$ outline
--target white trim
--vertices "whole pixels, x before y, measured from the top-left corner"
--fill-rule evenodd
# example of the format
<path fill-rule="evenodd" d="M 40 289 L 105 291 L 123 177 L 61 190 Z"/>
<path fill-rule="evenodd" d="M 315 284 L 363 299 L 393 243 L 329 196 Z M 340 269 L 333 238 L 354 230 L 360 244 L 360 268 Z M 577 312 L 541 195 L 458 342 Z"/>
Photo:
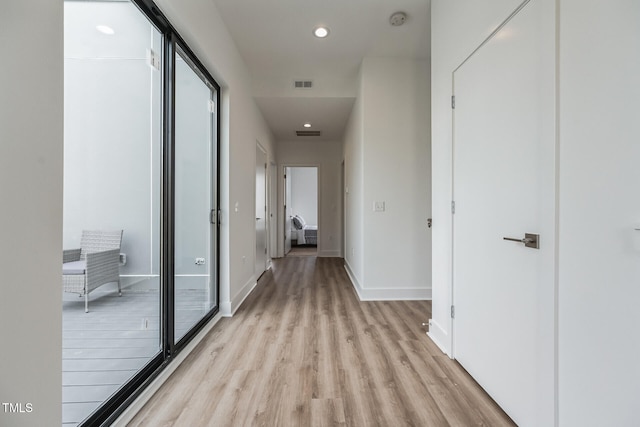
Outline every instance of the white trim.
<path fill-rule="evenodd" d="M 432 319 L 429 319 L 429 330 L 426 334 L 439 348 L 440 350 L 448 356 L 451 357 L 451 354 L 447 350 L 446 346 L 442 344 L 449 342 L 449 334 L 436 322 Z"/>
<path fill-rule="evenodd" d="M 347 259 L 345 257 L 344 263 L 344 267 L 351 282 L 354 288 L 358 294 L 360 294 L 359 293 L 358 289 L 362 289 L 355 275 L 352 270 L 350 265 Z"/>
<path fill-rule="evenodd" d="M 232 317 L 244 301 L 257 285 L 257 281 L 252 277 L 232 299 L 231 301 L 227 301 L 220 304 L 220 312 L 223 317 Z"/>
<path fill-rule="evenodd" d="M 432 289 L 420 288 L 377 288 L 375 289 L 366 289 L 356 290 L 361 301 L 382 301 L 405 300 L 431 300 L 432 296 L 431 293 Z"/>
<path fill-rule="evenodd" d="M 220 305 L 220 315 L 223 317 L 231 317 L 232 315 L 231 308 L 231 304 L 230 300 L 225 302 L 221 302 Z"/>
<path fill-rule="evenodd" d="M 120 427 L 125 427 L 160 388 L 172 374 L 190 354 L 195 348 L 205 337 L 222 317 L 219 313 L 211 319 L 205 326 L 167 366 L 142 392 L 123 412 L 115 421 L 111 426 Z"/>
<path fill-rule="evenodd" d="M 340 258 L 341 256 L 340 250 L 321 250 L 323 251 L 318 251 L 318 257 L 335 257 Z"/>
<path fill-rule="evenodd" d="M 381 301 L 404 300 L 431 300 L 432 294 L 432 289 L 422 288 L 382 288 L 368 289 L 362 287 L 355 277 L 348 263 L 346 260 L 344 266 L 348 276 L 351 281 L 360 301 Z"/>
<path fill-rule="evenodd" d="M 269 171 L 268 167 L 269 163 L 269 158 L 267 150 L 262 145 L 259 140 L 256 139 L 256 149 L 261 151 L 264 156 L 264 190 L 263 188 L 265 207 L 264 213 L 265 227 L 266 251 L 264 257 L 265 262 L 263 267 L 258 267 L 264 269 L 261 271 L 255 271 L 257 266 L 258 257 L 257 242 L 257 238 L 258 231 L 254 228 L 254 273 L 260 275 L 268 270 L 270 255 L 270 220 L 269 216 L 270 210 L 270 203 L 268 190 L 269 186 Z M 258 193 L 257 182 L 254 185 L 254 192 L 253 196 L 254 206 L 254 211 L 257 215 L 258 206 L 256 205 Z M 256 170 L 253 175 L 257 175 L 258 159 L 257 153 L 254 162 Z"/>

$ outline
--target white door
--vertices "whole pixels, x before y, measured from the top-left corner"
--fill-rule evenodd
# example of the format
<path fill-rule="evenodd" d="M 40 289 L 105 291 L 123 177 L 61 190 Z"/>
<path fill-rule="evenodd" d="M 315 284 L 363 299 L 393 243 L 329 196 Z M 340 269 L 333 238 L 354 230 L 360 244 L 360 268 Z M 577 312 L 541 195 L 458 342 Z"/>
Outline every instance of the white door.
<path fill-rule="evenodd" d="M 269 189 L 268 193 L 269 201 L 268 205 L 269 209 L 268 214 L 268 236 L 269 254 L 273 257 L 277 256 L 278 252 L 278 230 L 277 209 L 274 216 L 274 210 L 278 205 L 277 197 L 278 193 L 278 184 L 279 182 L 277 165 L 273 162 L 271 162 L 269 168 L 269 174 L 268 185 Z"/>
<path fill-rule="evenodd" d="M 291 233 L 292 223 L 291 219 L 293 214 L 292 215 L 291 200 L 291 168 L 285 166 L 284 171 L 284 240 L 284 255 L 291 251 Z"/>
<path fill-rule="evenodd" d="M 544 425 L 539 420 L 553 413 L 553 397 L 550 408 L 545 406 L 545 395 L 553 395 L 553 364 L 546 373 L 547 361 L 553 360 L 553 271 L 555 198 L 554 133 L 554 59 L 553 26 L 549 31 L 543 24 L 546 12 L 544 0 L 531 0 L 454 72 L 454 212 L 453 292 L 454 356 L 520 427 Z M 502 238 L 524 239 L 525 233 L 540 234 L 540 249 Z"/>
<path fill-rule="evenodd" d="M 256 145 L 256 180 L 255 195 L 256 193 L 255 212 L 256 242 L 255 271 L 257 278 L 266 270 L 267 256 L 267 222 L 266 189 L 267 191 L 266 182 L 267 158 L 266 154 L 259 145 Z"/>

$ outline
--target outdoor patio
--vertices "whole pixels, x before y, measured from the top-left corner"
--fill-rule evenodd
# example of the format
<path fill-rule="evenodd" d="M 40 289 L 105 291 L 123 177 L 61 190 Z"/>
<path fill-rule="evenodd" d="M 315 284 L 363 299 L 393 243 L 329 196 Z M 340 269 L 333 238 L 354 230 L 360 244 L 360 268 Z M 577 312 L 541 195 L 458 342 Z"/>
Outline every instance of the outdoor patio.
<path fill-rule="evenodd" d="M 112 285 L 105 285 L 90 294 L 89 313 L 84 312 L 84 299 L 67 292 L 63 297 L 63 344 L 62 348 L 63 426 L 74 426 L 79 424 L 151 359 L 160 349 L 159 293 L 157 289 L 124 289 L 121 298 Z M 176 337 L 180 337 L 203 316 L 205 296 L 204 290 L 184 289 L 176 291 Z"/>

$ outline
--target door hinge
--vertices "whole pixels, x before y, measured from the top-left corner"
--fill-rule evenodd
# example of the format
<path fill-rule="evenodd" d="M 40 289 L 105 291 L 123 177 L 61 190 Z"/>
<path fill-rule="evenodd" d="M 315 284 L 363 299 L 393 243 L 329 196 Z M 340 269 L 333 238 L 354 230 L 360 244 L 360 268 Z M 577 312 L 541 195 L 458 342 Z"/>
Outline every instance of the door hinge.
<path fill-rule="evenodd" d="M 455 309 L 454 305 L 451 305 L 451 318 L 455 318 Z"/>
<path fill-rule="evenodd" d="M 455 214 L 455 210 L 456 206 L 455 201 L 452 201 L 451 204 L 451 213 L 454 214 Z"/>
<path fill-rule="evenodd" d="M 454 109 L 455 109 L 455 97 L 453 94 L 451 97 L 451 108 Z"/>

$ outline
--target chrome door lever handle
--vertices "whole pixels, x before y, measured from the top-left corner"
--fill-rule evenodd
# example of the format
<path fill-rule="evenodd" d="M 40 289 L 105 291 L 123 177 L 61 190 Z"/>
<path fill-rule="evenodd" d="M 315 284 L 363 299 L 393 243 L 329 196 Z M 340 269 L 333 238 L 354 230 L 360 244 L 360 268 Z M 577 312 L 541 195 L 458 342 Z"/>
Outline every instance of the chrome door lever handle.
<path fill-rule="evenodd" d="M 539 236 L 538 234 L 526 233 L 525 234 L 525 238 L 519 239 L 517 238 L 503 237 L 503 240 L 512 241 L 513 241 L 525 244 L 526 247 L 535 248 L 535 249 L 539 249 L 539 245 L 540 241 Z"/>
<path fill-rule="evenodd" d="M 503 237 L 503 240 L 513 241 L 522 243 L 526 243 L 525 239 L 511 238 L 507 237 Z"/>

